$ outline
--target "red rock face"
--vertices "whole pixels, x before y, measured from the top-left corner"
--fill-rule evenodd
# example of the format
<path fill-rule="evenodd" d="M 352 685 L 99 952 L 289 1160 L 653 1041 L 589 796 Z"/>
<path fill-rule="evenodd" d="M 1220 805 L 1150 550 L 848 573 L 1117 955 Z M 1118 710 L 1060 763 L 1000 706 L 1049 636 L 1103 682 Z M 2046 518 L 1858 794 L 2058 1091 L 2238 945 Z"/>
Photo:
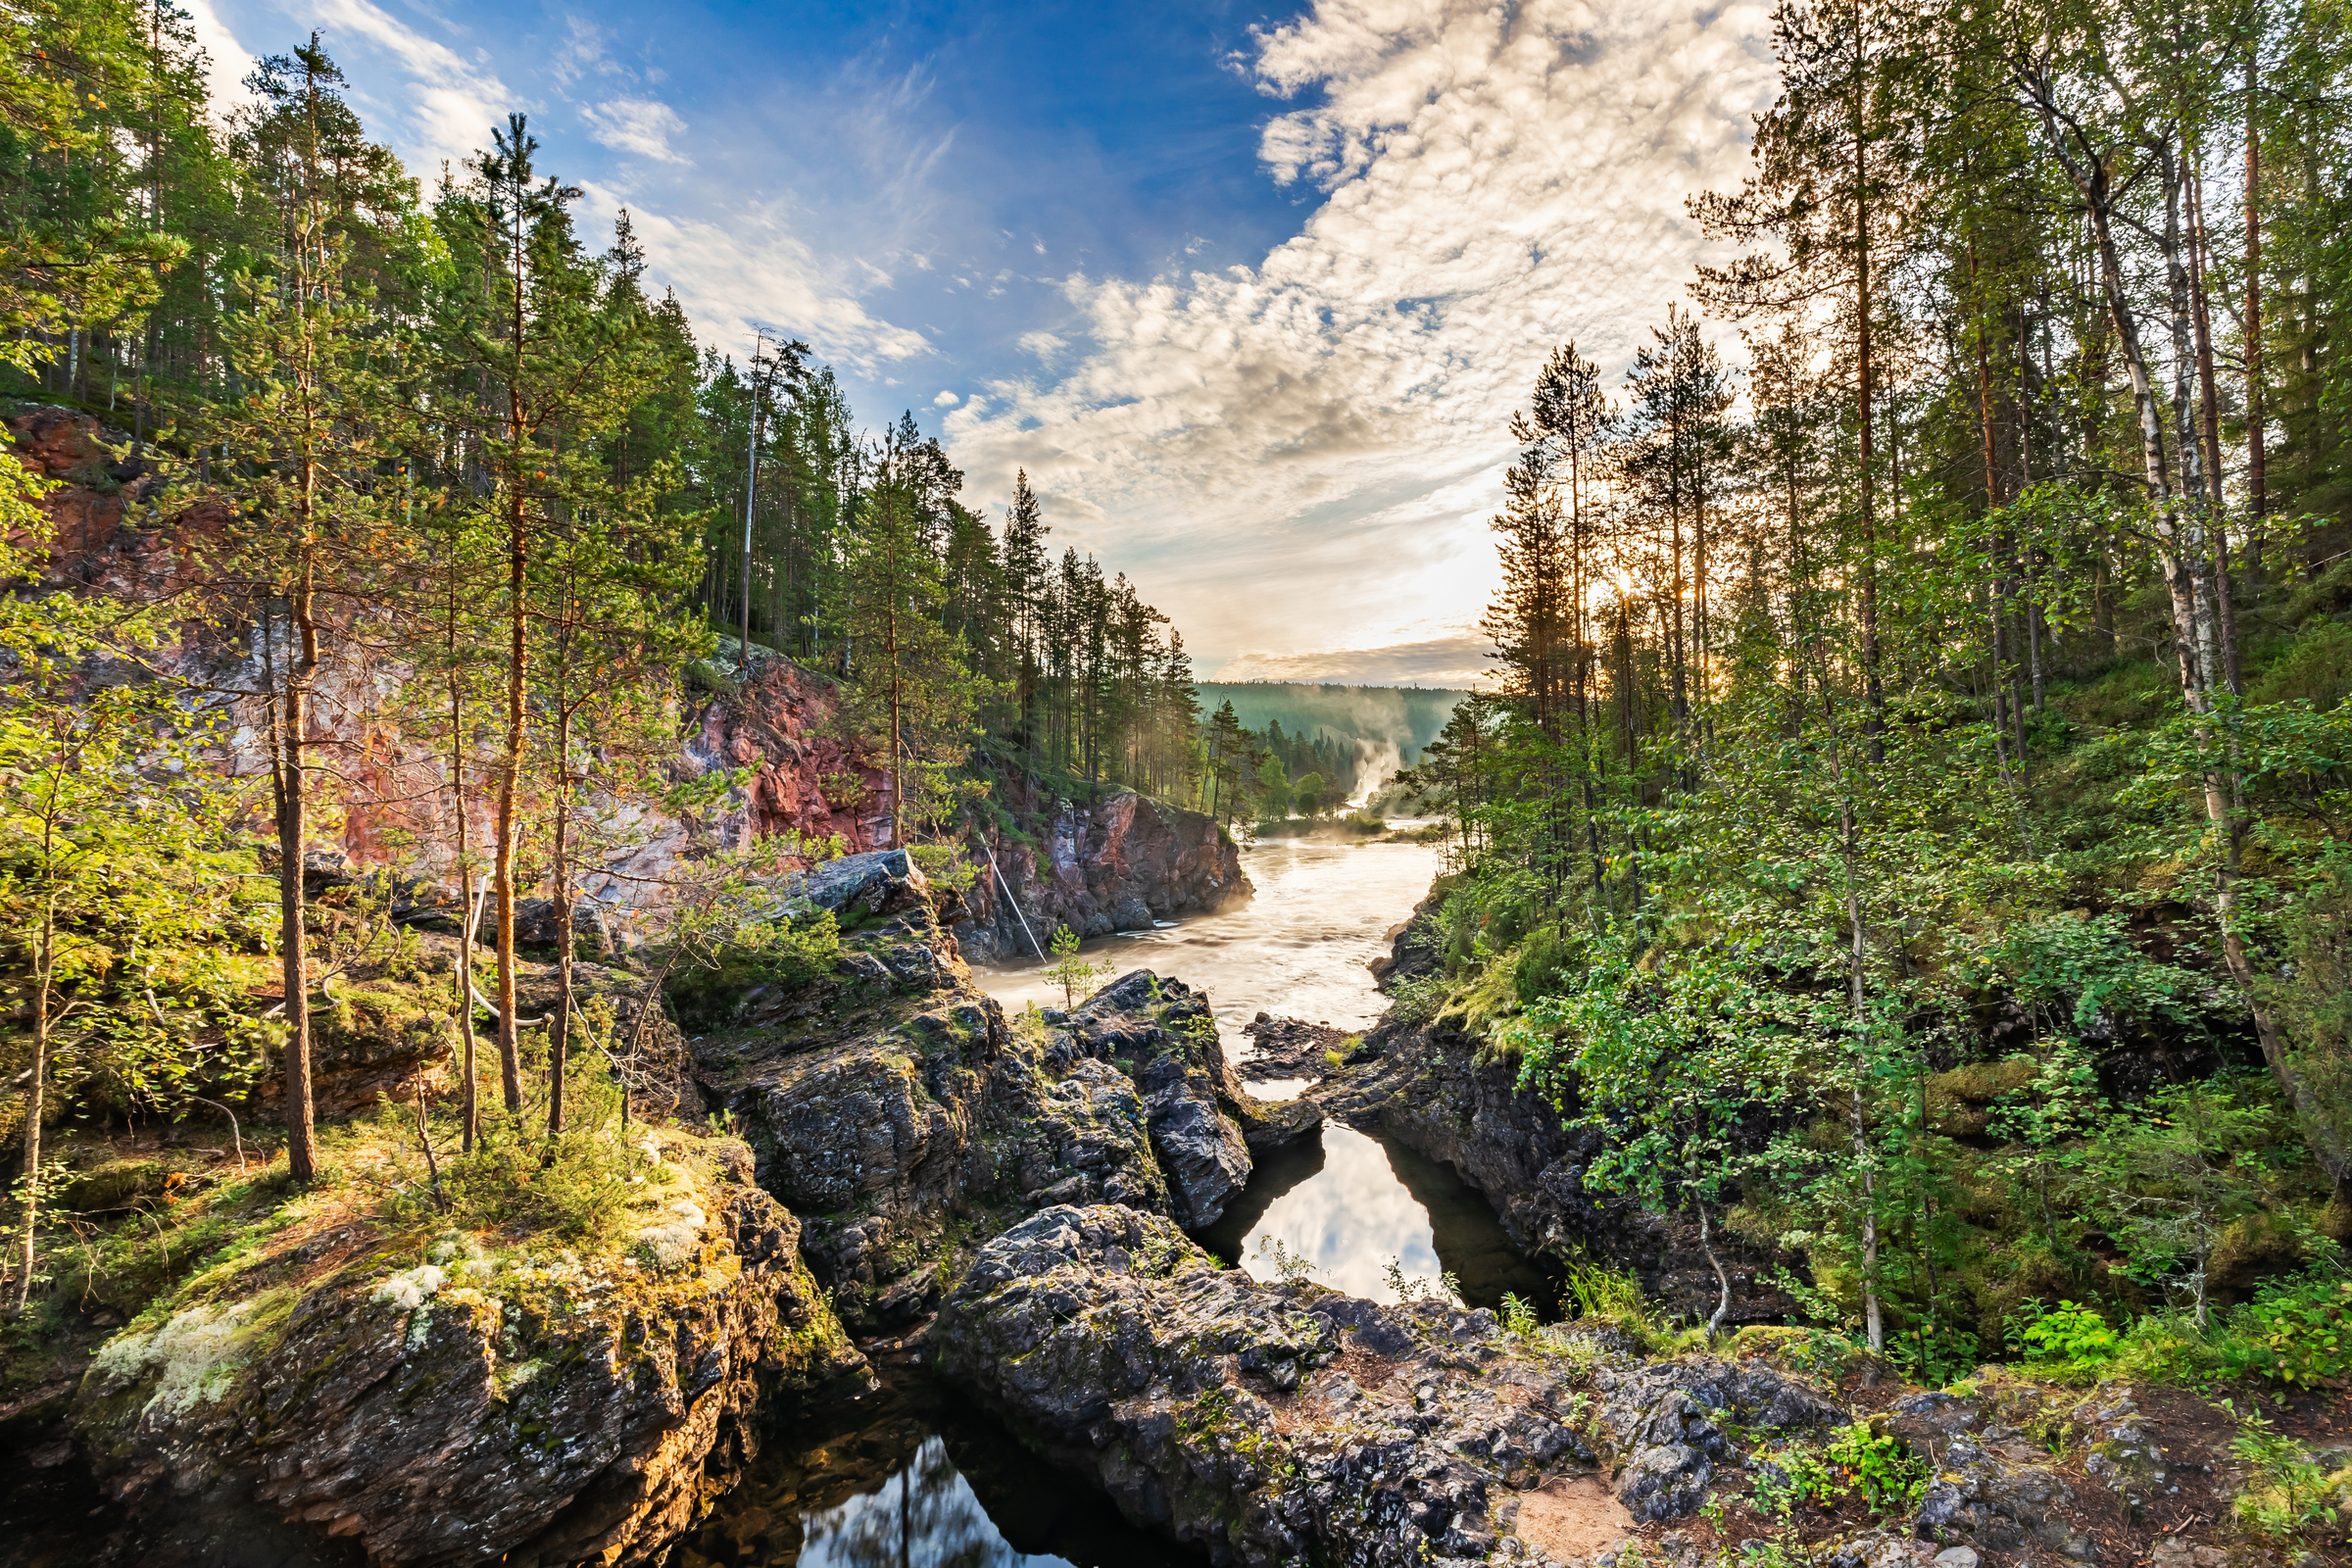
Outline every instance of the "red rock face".
<path fill-rule="evenodd" d="M 796 835 L 814 844 L 838 837 L 849 854 L 889 846 L 889 782 L 859 746 L 835 732 L 833 683 L 780 656 L 757 648 L 738 691 L 680 693 L 676 779 L 750 768 L 750 780 L 693 822 L 668 817 L 638 803 L 595 802 L 612 829 L 602 861 L 586 868 L 580 880 L 621 941 L 669 903 L 663 885 L 698 843 L 747 847 Z M 1110 789 L 1086 806 L 1035 795 L 1017 780 L 1002 803 L 1038 840 L 990 839 L 1000 866 L 1041 934 L 1064 922 L 1087 937 L 1132 928 L 1180 909 L 1209 906 L 1250 891 L 1235 851 L 1208 817 Z M 443 741 L 404 731 L 395 701 L 411 669 L 375 651 L 376 637 L 343 637 L 318 684 L 310 741 L 323 776 L 315 831 L 356 869 L 387 868 L 455 889 L 455 815 Z M 158 520 L 151 503 L 163 486 L 151 464 L 114 457 L 126 438 L 77 411 L 43 407 L 8 419 L 19 462 L 61 484 L 45 501 L 56 529 L 49 579 L 135 599 L 161 599 L 192 585 L 194 564 L 231 520 L 226 508 L 206 504 Z M 259 687 L 260 663 L 252 626 L 191 619 L 165 663 L 220 692 Z M 1027 943 L 989 876 L 968 893 L 957 935 L 981 943 L 976 957 L 1026 951 Z M 260 704 L 226 698 L 222 770 L 252 781 L 268 776 Z M 477 856 L 492 834 L 488 769 L 468 779 L 468 838 Z M 731 656 L 721 653 L 711 663 L 734 676 Z M 526 800 L 526 814 L 540 815 L 544 802 Z"/>
<path fill-rule="evenodd" d="M 1203 813 L 1145 799 L 1126 789 L 1109 789 L 1090 804 L 1031 795 L 1023 781 L 1015 781 L 1004 804 L 1035 838 L 1035 844 L 993 831 L 987 845 L 1029 926 L 1023 929 L 985 859 L 955 930 L 966 956 L 978 960 L 1026 955 L 1062 923 L 1084 938 L 1141 928 L 1183 909 L 1210 908 L 1253 891 L 1241 869 L 1237 849 Z"/>
<path fill-rule="evenodd" d="M 887 780 L 829 729 L 835 702 L 829 681 L 763 650 L 755 650 L 754 666 L 740 693 L 683 693 L 680 751 L 669 768 L 677 778 L 751 767 L 754 776 L 706 818 L 688 823 L 604 802 L 632 820 L 623 844 L 582 879 L 627 928 L 631 915 L 665 905 L 660 883 L 694 839 L 742 846 L 795 833 L 819 842 L 838 836 L 851 853 L 880 846 L 889 837 Z M 373 637 L 343 638 L 319 682 L 310 737 L 324 795 L 315 812 L 316 831 L 355 867 L 454 882 L 455 808 L 442 742 L 404 733 L 394 701 L 411 670 L 372 651 Z M 126 438 L 77 411 L 52 407 L 16 415 L 6 421 L 19 463 L 59 484 L 43 502 L 53 526 L 48 581 L 141 600 L 163 599 L 192 584 L 196 561 L 231 520 L 227 508 L 209 503 L 158 519 L 151 505 L 164 484 L 153 464 L 115 456 Z M 252 627 L 190 619 L 164 664 L 220 691 L 259 686 Z M 268 771 L 259 704 L 228 698 L 220 764 L 232 776 L 260 780 Z M 469 780 L 469 837 L 477 854 L 492 834 L 487 772 Z"/>

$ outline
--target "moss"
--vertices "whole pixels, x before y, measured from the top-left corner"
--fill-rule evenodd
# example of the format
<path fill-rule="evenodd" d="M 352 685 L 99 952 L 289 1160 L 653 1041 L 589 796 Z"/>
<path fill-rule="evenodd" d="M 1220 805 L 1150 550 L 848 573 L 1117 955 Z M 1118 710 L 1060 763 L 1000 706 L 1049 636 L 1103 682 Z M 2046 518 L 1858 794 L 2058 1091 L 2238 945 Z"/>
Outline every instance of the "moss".
<path fill-rule="evenodd" d="M 2000 1096 L 2022 1091 L 2032 1083 L 2038 1072 L 2034 1062 L 2022 1057 L 1996 1061 L 1972 1063 L 1928 1077 L 1926 1088 L 1928 1115 L 1932 1129 L 1948 1137 L 1981 1137 L 1989 1130 L 1992 1104 Z"/>

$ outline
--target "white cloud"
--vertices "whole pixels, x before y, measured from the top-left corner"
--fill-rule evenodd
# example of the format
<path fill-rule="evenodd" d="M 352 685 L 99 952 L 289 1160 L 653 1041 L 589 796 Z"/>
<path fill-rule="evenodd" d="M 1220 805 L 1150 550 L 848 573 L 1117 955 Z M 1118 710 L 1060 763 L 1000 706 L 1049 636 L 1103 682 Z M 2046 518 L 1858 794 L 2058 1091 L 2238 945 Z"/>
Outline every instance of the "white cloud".
<path fill-rule="evenodd" d="M 684 135 L 689 127 L 672 108 L 657 100 L 639 98 L 619 98 L 582 108 L 581 117 L 596 141 L 614 150 L 664 163 L 684 165 L 692 162 L 670 146 L 670 137 Z"/>
<path fill-rule="evenodd" d="M 206 84 L 211 114 L 224 121 L 228 112 L 249 99 L 242 82 L 258 57 L 243 45 L 208 0 L 184 0 L 195 41 L 206 54 Z"/>
<path fill-rule="evenodd" d="M 1246 653 L 1217 668 L 1214 678 L 1223 681 L 1270 680 L 1383 685 L 1414 685 L 1467 688 L 1482 684 L 1493 672 L 1491 639 L 1466 629 L 1451 635 L 1373 648 L 1325 650 L 1288 655 Z"/>
<path fill-rule="evenodd" d="M 341 36 L 356 36 L 380 49 L 410 79 L 399 92 L 358 94 L 371 126 L 388 122 L 399 127 L 391 137 L 412 169 L 431 184 L 431 173 L 444 159 L 454 167 L 490 144 L 493 127 L 503 127 L 510 111 L 533 107 L 506 86 L 482 57 L 470 61 L 441 42 L 417 32 L 369 0 L 319 0 L 306 13 L 324 33 L 331 53 Z"/>
<path fill-rule="evenodd" d="M 609 223 L 621 206 L 628 205 L 654 279 L 675 288 L 699 333 L 717 346 L 748 349 L 756 325 L 807 339 L 819 359 L 850 366 L 871 375 L 882 366 L 930 354 L 931 346 L 922 335 L 870 315 L 858 298 L 863 289 L 888 285 L 889 277 L 860 260 L 821 261 L 796 234 L 795 215 L 776 203 L 742 203 L 716 219 L 669 214 L 638 202 L 631 191 L 584 181 L 583 216 Z"/>
<path fill-rule="evenodd" d="M 1069 346 L 1064 339 L 1052 332 L 1043 330 L 1034 330 L 1022 334 L 1018 339 L 1018 346 L 1022 351 L 1049 363 Z"/>
<path fill-rule="evenodd" d="M 932 399 L 934 407 L 949 408 L 956 406 L 960 401 L 957 394 L 950 390 L 942 390 Z"/>
<path fill-rule="evenodd" d="M 1688 191 L 1740 179 L 1751 119 L 1775 90 L 1762 0 L 1322 0 L 1309 16 L 1259 34 L 1253 69 L 1266 92 L 1302 103 L 1266 126 L 1260 152 L 1273 178 L 1320 187 L 1324 199 L 1299 232 L 1257 265 L 1138 281 L 1071 275 L 1062 287 L 1093 344 L 1059 374 L 1005 378 L 944 423 L 976 496 L 995 499 L 1025 465 L 1061 532 L 1102 549 L 1117 519 L 1117 558 L 1205 655 L 1255 647 L 1260 661 L 1407 645 L 1404 627 L 1474 615 L 1494 574 L 1486 522 L 1508 453 L 1507 418 L 1549 348 L 1570 337 L 1613 374 L 1683 289 L 1703 244 L 1682 209 Z M 1312 594 L 1267 594 L 1269 584 L 1311 582 Z M 1020 343 L 1041 358 L 1042 333 Z"/>

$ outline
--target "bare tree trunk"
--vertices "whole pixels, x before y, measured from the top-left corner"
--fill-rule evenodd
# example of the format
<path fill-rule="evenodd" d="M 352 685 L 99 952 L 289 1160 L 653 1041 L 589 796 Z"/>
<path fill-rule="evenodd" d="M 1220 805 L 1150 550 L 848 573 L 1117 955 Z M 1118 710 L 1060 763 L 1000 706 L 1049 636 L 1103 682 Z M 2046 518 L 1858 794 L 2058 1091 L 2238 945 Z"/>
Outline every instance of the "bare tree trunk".
<path fill-rule="evenodd" d="M 1711 1340 L 1719 1331 L 1730 1309 L 1732 1293 L 1728 1274 L 1712 1246 L 1707 1208 L 1703 1200 L 1693 1200 L 1698 1216 L 1702 1250 L 1718 1280 L 1720 1290 L 1718 1305 L 1708 1321 L 1706 1331 Z"/>
<path fill-rule="evenodd" d="M 501 759 L 496 805 L 497 815 L 493 866 L 493 895 L 497 923 L 498 1038 L 504 1099 L 510 1114 L 519 1114 L 523 1106 L 517 1035 L 514 870 L 522 754 L 526 738 L 527 583 L 528 545 L 524 519 L 524 500 L 516 473 L 510 503 L 509 575 L 510 614 L 504 751 Z M 519 411 L 516 407 L 514 427 L 519 430 Z"/>
<path fill-rule="evenodd" d="M 36 1270 L 36 1233 L 39 1214 L 39 1180 L 45 1102 L 46 1073 L 51 1043 L 55 930 L 55 901 L 53 897 L 44 900 L 39 951 L 35 957 L 33 1048 L 24 1139 L 24 1199 L 14 1308 L 20 1315 L 26 1308 Z"/>

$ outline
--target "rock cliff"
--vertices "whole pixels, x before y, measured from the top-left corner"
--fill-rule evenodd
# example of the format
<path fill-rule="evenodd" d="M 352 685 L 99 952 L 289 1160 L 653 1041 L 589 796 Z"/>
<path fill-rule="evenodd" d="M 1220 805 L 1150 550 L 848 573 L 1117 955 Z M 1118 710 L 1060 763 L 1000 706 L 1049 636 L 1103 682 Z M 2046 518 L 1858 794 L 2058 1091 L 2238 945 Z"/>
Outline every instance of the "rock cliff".
<path fill-rule="evenodd" d="M 981 873 L 955 918 L 956 934 L 968 957 L 981 963 L 1030 955 L 1063 923 L 1084 939 L 1143 928 L 1186 910 L 1211 908 L 1251 892 L 1233 841 L 1205 814 L 1147 800 L 1126 789 L 1110 790 L 1089 806 L 1039 795 L 1028 781 L 1016 778 L 1003 785 L 1008 816 L 985 835 L 986 853 L 977 858 Z"/>
<path fill-rule="evenodd" d="M 1449 1165 L 1490 1200 L 1513 1242 L 1527 1254 L 1604 1257 L 1634 1270 L 1645 1291 L 1676 1308 L 1713 1310 L 1719 1285 L 1691 1224 L 1681 1223 L 1616 1197 L 1587 1192 L 1582 1176 L 1598 1150 L 1595 1134 L 1567 1126 L 1578 1110 L 1519 1087 L 1516 1061 L 1494 1059 L 1478 1039 L 1446 1021 L 1403 1021 L 1391 1012 L 1347 1058 L 1348 1063 L 1307 1092 L 1332 1118 L 1366 1131 L 1378 1131 Z M 1716 1246 L 1734 1285 L 1730 1323 L 1782 1321 L 1797 1309 L 1753 1257 L 1743 1257 L 1718 1237 Z M 1392 957 L 1383 967 L 1383 984 L 1428 972 L 1430 906 L 1425 904 L 1394 937 Z"/>

